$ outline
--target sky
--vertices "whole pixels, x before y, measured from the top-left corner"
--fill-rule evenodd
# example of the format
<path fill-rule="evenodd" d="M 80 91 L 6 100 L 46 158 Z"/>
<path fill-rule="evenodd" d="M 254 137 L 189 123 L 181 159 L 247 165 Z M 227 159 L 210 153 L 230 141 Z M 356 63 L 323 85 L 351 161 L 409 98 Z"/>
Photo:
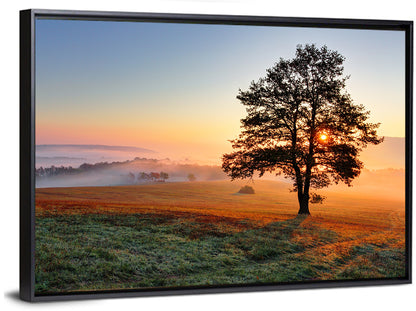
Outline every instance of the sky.
<path fill-rule="evenodd" d="M 350 76 L 346 87 L 355 103 L 364 105 L 371 113 L 370 122 L 381 122 L 379 134 L 384 136 L 405 137 L 405 33 L 400 31 L 356 30 L 228 25 L 172 24 L 154 23 L 38 19 L 36 25 L 36 144 L 92 144 L 134 146 L 155 150 L 162 156 L 178 159 L 189 159 L 209 164 L 218 164 L 222 154 L 231 151 L 230 139 L 236 138 L 240 130 L 240 119 L 245 116 L 245 109 L 236 98 L 239 89 L 246 90 L 251 82 L 265 76 L 266 70 L 281 58 L 294 58 L 297 44 L 317 44 L 339 52 L 345 57 L 344 72 Z"/>

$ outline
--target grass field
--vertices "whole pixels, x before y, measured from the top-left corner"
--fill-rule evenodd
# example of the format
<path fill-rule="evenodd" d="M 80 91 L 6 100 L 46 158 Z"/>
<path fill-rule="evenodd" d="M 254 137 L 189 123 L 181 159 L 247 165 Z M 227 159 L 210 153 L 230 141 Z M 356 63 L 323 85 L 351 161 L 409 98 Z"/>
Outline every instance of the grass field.
<path fill-rule="evenodd" d="M 246 195 L 237 193 L 243 183 L 224 181 L 167 183 L 147 185 L 106 187 L 52 188 L 36 189 L 36 294 L 80 291 L 135 288 L 269 283 L 314 280 L 341 280 L 363 278 L 397 278 L 405 276 L 405 219 L 404 196 L 391 197 L 381 191 L 367 192 L 330 190 L 320 192 L 328 197 L 324 204 L 311 205 L 311 217 L 296 217 L 297 209 L 296 194 L 288 192 L 289 184 L 275 181 L 255 181 L 255 195 Z"/>

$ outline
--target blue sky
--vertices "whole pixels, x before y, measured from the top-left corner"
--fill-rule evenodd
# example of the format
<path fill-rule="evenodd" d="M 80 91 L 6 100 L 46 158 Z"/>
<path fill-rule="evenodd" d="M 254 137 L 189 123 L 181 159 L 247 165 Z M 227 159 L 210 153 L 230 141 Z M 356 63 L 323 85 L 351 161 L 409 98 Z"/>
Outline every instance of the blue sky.
<path fill-rule="evenodd" d="M 223 25 L 172 24 L 127 22 L 51 20 L 36 20 L 36 97 L 37 143 L 75 143 L 133 145 L 154 149 L 185 148 L 187 153 L 209 146 L 213 158 L 230 144 L 226 141 L 235 137 L 239 131 L 239 119 L 244 116 L 245 110 L 235 97 L 239 88 L 246 89 L 251 81 L 260 78 L 280 57 L 293 58 L 297 44 L 315 43 L 319 46 L 327 45 L 329 49 L 336 50 L 346 57 L 344 73 L 351 75 L 347 88 L 355 102 L 365 105 L 371 112 L 372 121 L 381 122 L 380 135 L 404 137 L 405 103 L 404 99 L 405 65 L 405 42 L 404 31 L 354 30 Z"/>

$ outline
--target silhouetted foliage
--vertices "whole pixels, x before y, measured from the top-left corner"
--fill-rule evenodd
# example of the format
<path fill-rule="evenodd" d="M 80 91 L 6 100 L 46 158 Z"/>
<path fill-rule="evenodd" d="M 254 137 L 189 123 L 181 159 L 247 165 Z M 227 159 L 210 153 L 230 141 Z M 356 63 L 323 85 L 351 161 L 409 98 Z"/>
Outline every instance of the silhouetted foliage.
<path fill-rule="evenodd" d="M 325 196 L 317 194 L 318 193 L 310 193 L 310 197 L 309 202 L 313 204 L 322 204 L 323 202 L 326 198 Z"/>
<path fill-rule="evenodd" d="M 345 89 L 347 77 L 343 75 L 343 62 L 345 58 L 336 51 L 331 51 L 325 46 L 319 48 L 314 45 L 298 45 L 295 58 L 287 60 L 281 59 L 271 68 L 267 70 L 266 76 L 251 84 L 247 91 L 240 90 L 237 97 L 246 108 L 247 116 L 241 120 L 242 130 L 238 138 L 231 141 L 235 152 L 224 154 L 222 168 L 232 179 L 241 178 L 252 178 L 256 172 L 261 177 L 267 172 L 282 173 L 294 181 L 294 191 L 297 191 L 299 206 L 299 214 L 309 214 L 309 188 L 323 188 L 333 183 L 343 182 L 348 185 L 360 174 L 363 164 L 358 158 L 360 151 L 368 145 L 381 143 L 383 138 L 377 136 L 376 128 L 380 125 L 367 122 L 370 113 L 362 105 L 354 104 L 350 96 Z"/>

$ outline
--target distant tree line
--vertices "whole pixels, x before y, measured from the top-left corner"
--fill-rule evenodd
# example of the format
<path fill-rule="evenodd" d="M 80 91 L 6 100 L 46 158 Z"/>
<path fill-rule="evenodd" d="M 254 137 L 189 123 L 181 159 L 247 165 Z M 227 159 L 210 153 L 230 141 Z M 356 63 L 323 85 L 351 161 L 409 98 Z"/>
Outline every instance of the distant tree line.
<path fill-rule="evenodd" d="M 156 182 L 165 182 L 169 177 L 168 173 L 161 171 L 163 172 L 152 172 L 148 173 L 144 172 L 140 172 L 137 176 L 137 181 Z M 135 180 L 135 178 L 134 174 L 130 172 L 129 175 L 130 179 Z"/>
<path fill-rule="evenodd" d="M 42 166 L 39 168 L 35 170 L 35 176 L 38 177 L 45 177 L 61 175 L 67 175 L 74 174 L 80 171 L 79 170 L 79 169 L 74 168 L 71 166 L 67 167 L 61 166 L 56 168 L 53 164 L 51 167 L 43 168 Z"/>
<path fill-rule="evenodd" d="M 43 168 L 42 166 L 35 170 L 35 177 L 46 177 L 62 175 L 67 175 L 85 172 L 90 171 L 105 169 L 118 165 L 127 164 L 136 161 L 148 161 L 157 162 L 157 159 L 153 159 L 139 158 L 137 157 L 133 160 L 120 161 L 106 162 L 99 162 L 94 164 L 86 163 L 81 164 L 78 168 L 74 168 L 71 166 L 66 167 L 64 166 L 54 166 Z"/>
<path fill-rule="evenodd" d="M 116 166 L 126 164 L 137 161 L 156 162 L 159 160 L 153 159 L 139 158 L 135 158 L 134 160 L 107 162 L 101 162 L 93 164 L 84 163 L 77 168 L 70 166 L 60 166 L 40 167 L 35 170 L 35 174 L 36 178 L 43 178 L 57 176 L 68 175 L 72 175 L 87 172 L 93 172 L 95 171 L 113 168 Z M 170 177 L 168 173 L 163 171 L 157 172 L 152 171 L 148 172 L 142 171 L 143 172 L 136 173 L 130 172 L 122 176 L 124 181 L 123 183 L 132 184 L 136 183 L 155 182 L 164 182 Z M 194 174 L 190 173 L 185 177 L 189 181 L 193 182 L 198 179 Z"/>

